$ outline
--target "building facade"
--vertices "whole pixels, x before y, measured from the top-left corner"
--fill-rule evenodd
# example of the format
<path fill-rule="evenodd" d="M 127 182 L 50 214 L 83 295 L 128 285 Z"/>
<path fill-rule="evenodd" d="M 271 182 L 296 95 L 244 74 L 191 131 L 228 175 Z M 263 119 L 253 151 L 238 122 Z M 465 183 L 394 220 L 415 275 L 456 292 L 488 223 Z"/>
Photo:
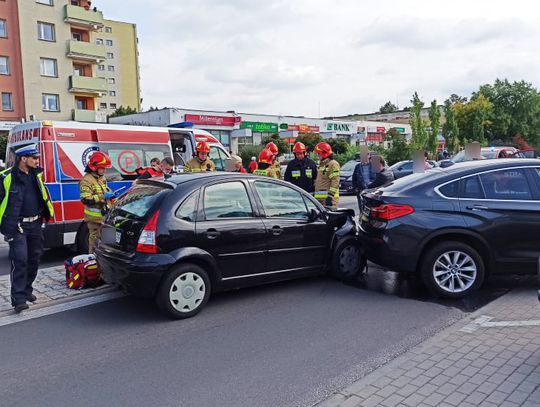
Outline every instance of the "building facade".
<path fill-rule="evenodd" d="M 105 20 L 102 12 L 93 7 L 90 0 L 0 0 L 0 86 L 3 101 L 0 113 L 0 131 L 9 129 L 18 122 L 36 120 L 74 120 L 88 122 L 106 122 L 107 117 L 116 107 L 122 105 L 140 109 L 139 68 L 135 25 L 131 24 Z"/>

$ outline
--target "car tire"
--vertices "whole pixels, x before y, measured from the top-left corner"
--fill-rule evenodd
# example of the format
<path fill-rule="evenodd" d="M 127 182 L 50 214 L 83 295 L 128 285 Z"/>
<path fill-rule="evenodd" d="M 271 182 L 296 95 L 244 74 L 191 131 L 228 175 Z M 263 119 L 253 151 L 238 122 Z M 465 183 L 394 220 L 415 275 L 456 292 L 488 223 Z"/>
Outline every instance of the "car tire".
<path fill-rule="evenodd" d="M 194 264 L 186 263 L 177 266 L 166 275 L 160 286 L 156 295 L 156 302 L 160 310 L 169 316 L 175 319 L 182 319 L 191 317 L 200 312 L 207 302 L 210 296 L 211 285 L 207 272 L 202 268 Z"/>
<path fill-rule="evenodd" d="M 361 248 L 360 243 L 355 239 L 349 239 L 340 243 L 339 243 L 333 252 L 331 273 L 337 279 L 344 282 L 349 282 L 357 280 L 361 278 L 366 266 L 366 260 Z"/>
<path fill-rule="evenodd" d="M 485 266 L 482 258 L 476 250 L 467 244 L 455 241 L 448 241 L 439 243 L 429 249 L 423 257 L 421 268 L 422 279 L 427 288 L 434 294 L 447 298 L 463 298 L 479 288 L 483 283 L 485 275 Z"/>

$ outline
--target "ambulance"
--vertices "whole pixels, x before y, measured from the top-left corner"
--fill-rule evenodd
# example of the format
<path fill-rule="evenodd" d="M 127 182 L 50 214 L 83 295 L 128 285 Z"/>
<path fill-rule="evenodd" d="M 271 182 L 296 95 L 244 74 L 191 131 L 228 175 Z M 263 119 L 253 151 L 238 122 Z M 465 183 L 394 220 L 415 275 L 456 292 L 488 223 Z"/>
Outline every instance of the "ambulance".
<path fill-rule="evenodd" d="M 78 182 L 83 176 L 89 157 L 97 150 L 107 153 L 111 157 L 112 167 L 105 172 L 109 187 L 114 191 L 129 188 L 136 177 L 136 168 L 148 167 L 152 158 L 173 157 L 176 171 L 181 172 L 186 163 L 194 156 L 196 142 L 205 141 L 210 145 L 209 157 L 216 165 L 217 170 L 225 171 L 232 167 L 230 156 L 224 146 L 211 134 L 203 130 L 190 128 L 156 127 L 55 121 L 24 122 L 16 126 L 9 133 L 6 151 L 6 166 L 11 167 L 15 161 L 14 150 L 26 144 L 38 144 L 41 155 L 40 165 L 43 169 L 44 178 L 55 212 L 54 219 L 45 227 L 45 247 L 71 246 L 84 253 L 88 239 L 88 230 L 83 221 L 83 206 L 80 200 Z"/>

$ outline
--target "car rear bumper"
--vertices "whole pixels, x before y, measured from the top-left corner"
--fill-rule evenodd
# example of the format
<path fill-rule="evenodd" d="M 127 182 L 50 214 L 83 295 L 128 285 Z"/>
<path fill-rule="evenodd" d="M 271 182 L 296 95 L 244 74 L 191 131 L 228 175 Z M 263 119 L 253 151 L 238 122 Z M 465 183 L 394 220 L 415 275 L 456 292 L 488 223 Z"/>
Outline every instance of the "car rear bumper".
<path fill-rule="evenodd" d="M 121 287 L 125 291 L 131 294 L 142 297 L 151 298 L 155 296 L 164 272 L 170 268 L 174 263 L 174 259 L 170 256 L 166 254 L 148 254 L 136 253 L 130 257 L 120 256 L 116 253 L 98 247 L 95 253 L 102 272 L 102 277 L 107 283 Z"/>
<path fill-rule="evenodd" d="M 390 270 L 398 272 L 405 272 L 412 273 L 416 271 L 418 259 L 417 254 L 411 250 L 403 250 L 398 247 L 402 245 L 395 244 L 385 235 L 378 237 L 371 236 L 360 229 L 359 237 L 364 249 L 367 260 L 382 266 Z"/>

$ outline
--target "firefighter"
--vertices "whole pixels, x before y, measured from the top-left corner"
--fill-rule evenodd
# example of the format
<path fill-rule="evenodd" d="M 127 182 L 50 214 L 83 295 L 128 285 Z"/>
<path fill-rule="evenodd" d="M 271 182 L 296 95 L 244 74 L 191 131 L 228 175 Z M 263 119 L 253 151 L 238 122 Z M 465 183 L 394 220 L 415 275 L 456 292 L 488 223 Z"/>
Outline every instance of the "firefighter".
<path fill-rule="evenodd" d="M 273 159 L 272 166 L 277 174 L 278 174 L 278 178 L 281 179 L 281 168 L 278 159 L 279 151 L 277 146 L 274 142 L 270 142 L 266 144 L 265 149 L 270 150 L 273 155 Z"/>
<path fill-rule="evenodd" d="M 318 170 L 318 172 L 315 183 L 315 197 L 319 202 L 328 207 L 333 209 L 337 208 L 339 198 L 340 166 L 338 162 L 333 159 L 333 152 L 329 143 L 321 142 L 316 145 L 314 150 L 321 160 Z"/>
<path fill-rule="evenodd" d="M 196 156 L 189 161 L 184 168 L 184 172 L 196 172 L 217 171 L 214 162 L 207 157 L 210 151 L 209 145 L 204 141 L 199 141 L 196 146 Z"/>
<path fill-rule="evenodd" d="M 115 195 L 107 185 L 106 179 L 104 175 L 107 168 L 111 168 L 111 161 L 108 155 L 100 151 L 96 151 L 90 158 L 85 170 L 86 174 L 79 182 L 80 198 L 84 206 L 84 219 L 87 224 L 89 233 L 88 246 L 88 253 L 93 254 L 96 242 L 101 237 L 101 230 L 104 218 L 108 211 Z"/>
<path fill-rule="evenodd" d="M 301 188 L 310 193 L 314 192 L 314 181 L 317 177 L 317 166 L 315 162 L 307 156 L 307 150 L 304 144 L 298 141 L 293 148 L 293 152 L 295 156 L 295 159 L 290 161 L 285 172 L 284 177 L 285 180 Z"/>
<path fill-rule="evenodd" d="M 258 165 L 258 169 L 253 172 L 254 175 L 267 176 L 273 178 L 280 179 L 279 169 L 278 171 L 272 165 L 274 158 L 274 154 L 270 150 L 265 148 L 260 152 L 259 156 Z"/>
<path fill-rule="evenodd" d="M 40 257 L 43 251 L 43 230 L 42 225 L 55 215 L 53 207 L 42 179 L 42 169 L 38 167 L 40 154 L 37 145 L 33 144 L 19 148 L 14 151 L 16 158 L 16 165 L 0 172 L 0 231 L 9 245 L 9 258 L 11 262 L 11 304 L 17 313 L 29 308 L 27 301 L 33 302 L 37 299 L 33 292 L 33 283 L 37 275 Z"/>

